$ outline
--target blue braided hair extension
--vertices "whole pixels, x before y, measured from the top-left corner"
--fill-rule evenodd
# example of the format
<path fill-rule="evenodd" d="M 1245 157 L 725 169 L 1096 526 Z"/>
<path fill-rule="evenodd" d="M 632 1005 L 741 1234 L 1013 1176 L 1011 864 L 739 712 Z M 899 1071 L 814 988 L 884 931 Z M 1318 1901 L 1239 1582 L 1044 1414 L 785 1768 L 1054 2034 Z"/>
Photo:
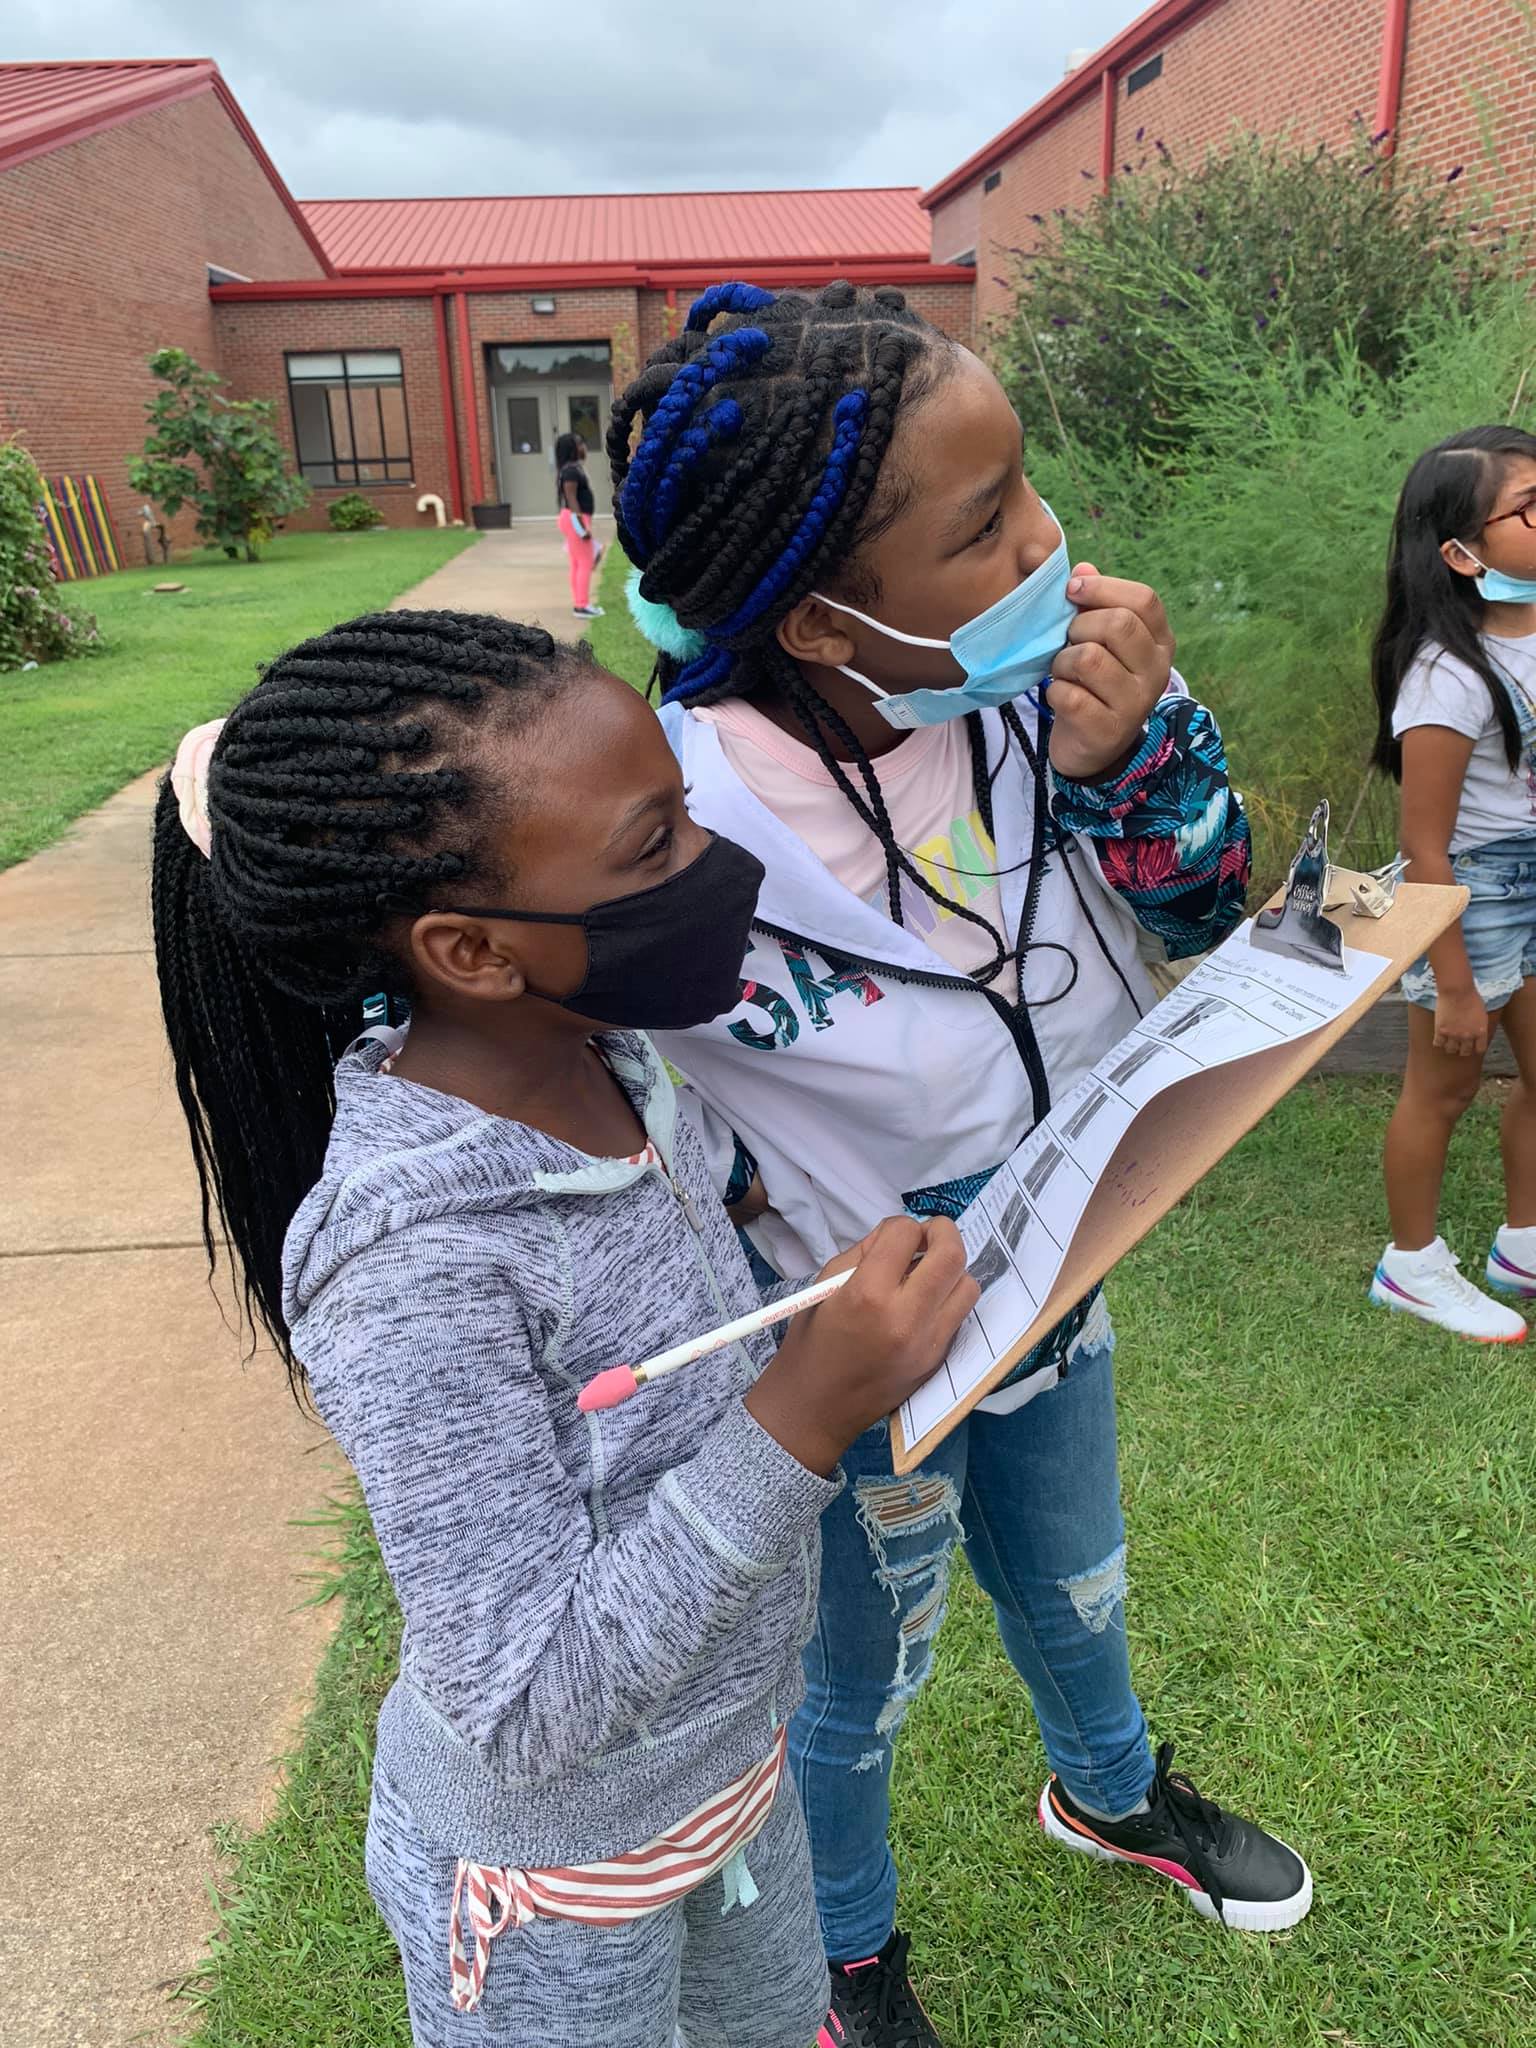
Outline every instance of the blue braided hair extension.
<path fill-rule="evenodd" d="M 685 325 L 685 331 L 700 332 L 707 330 L 712 320 L 720 313 L 748 314 L 762 311 L 776 303 L 776 294 L 743 281 L 725 281 L 709 287 L 691 306 Z"/>
<path fill-rule="evenodd" d="M 701 423 L 689 427 L 681 434 L 665 471 L 656 487 L 648 518 L 654 547 L 665 541 L 672 527 L 679 491 L 689 471 L 713 445 L 738 438 L 743 424 L 743 412 L 734 399 L 721 397 L 704 415 Z"/>
<path fill-rule="evenodd" d="M 687 702 L 702 691 L 725 681 L 730 674 L 736 658 L 727 648 L 711 646 L 701 655 L 684 664 L 663 696 L 662 703 Z"/>
<path fill-rule="evenodd" d="M 658 543 L 651 524 L 649 498 L 655 479 L 704 394 L 723 378 L 760 360 L 772 346 L 772 337 L 757 327 L 734 329 L 711 339 L 703 355 L 679 367 L 667 392 L 648 421 L 620 494 L 619 509 L 625 526 L 649 555 Z"/>
<path fill-rule="evenodd" d="M 685 663 L 664 696 L 663 703 L 685 701 L 727 679 L 735 656 L 720 642 L 746 629 L 778 599 L 837 513 L 847 489 L 850 468 L 857 455 L 869 408 L 868 393 L 856 391 L 843 394 L 834 410 L 834 436 L 818 487 L 794 534 L 774 564 L 735 613 L 705 631 L 710 645 Z"/>
<path fill-rule="evenodd" d="M 710 630 L 717 638 L 740 633 L 764 613 L 790 584 L 808 554 L 817 544 L 842 503 L 848 484 L 850 470 L 858 452 L 870 406 L 867 391 L 857 390 L 843 394 L 834 410 L 834 435 L 821 480 L 807 510 L 779 558 L 735 612 Z"/>

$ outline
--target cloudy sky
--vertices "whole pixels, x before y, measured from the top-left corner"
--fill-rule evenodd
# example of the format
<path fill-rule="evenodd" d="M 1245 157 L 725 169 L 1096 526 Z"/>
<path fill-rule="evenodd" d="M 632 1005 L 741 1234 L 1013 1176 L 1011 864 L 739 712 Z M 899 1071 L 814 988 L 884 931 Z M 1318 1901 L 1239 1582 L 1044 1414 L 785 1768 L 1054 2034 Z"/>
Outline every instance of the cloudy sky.
<path fill-rule="evenodd" d="M 1143 10 L 1137 0 L 666 0 L 589 0 L 569 5 L 512 0 L 187 0 L 5 0 L 0 9 L 0 60 L 212 55 L 294 193 L 301 198 L 932 183 L 1059 81 L 1070 49 L 1098 46 Z"/>

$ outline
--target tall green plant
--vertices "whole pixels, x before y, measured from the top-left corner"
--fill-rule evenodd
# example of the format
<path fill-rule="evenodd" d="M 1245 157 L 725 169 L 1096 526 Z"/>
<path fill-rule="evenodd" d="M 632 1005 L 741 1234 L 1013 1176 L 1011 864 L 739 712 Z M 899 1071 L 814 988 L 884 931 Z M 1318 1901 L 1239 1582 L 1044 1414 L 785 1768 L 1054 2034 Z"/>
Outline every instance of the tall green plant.
<path fill-rule="evenodd" d="M 232 559 L 255 560 L 278 519 L 308 502 L 308 485 L 287 470 L 283 450 L 272 424 L 276 407 L 267 400 L 232 401 L 221 395 L 219 379 L 180 348 L 165 348 L 149 359 L 152 373 L 164 386 L 146 406 L 151 429 L 142 456 L 129 461 L 129 480 L 173 517 L 187 503 L 196 509 L 196 531 Z"/>
<path fill-rule="evenodd" d="M 82 654 L 100 642 L 96 619 L 66 604 L 56 583 L 52 559 L 42 528 L 42 481 L 32 459 L 17 440 L 0 443 L 0 671 L 19 669 L 28 663 L 44 664 Z"/>
<path fill-rule="evenodd" d="M 1202 458 L 1179 471 L 1158 458 L 1116 458 L 1046 442 L 1027 456 L 1029 473 L 1063 520 L 1075 555 L 1157 588 L 1179 639 L 1178 665 L 1221 721 L 1235 778 L 1249 796 L 1261 885 L 1278 881 L 1318 795 L 1330 796 L 1342 850 L 1362 862 L 1386 858 L 1396 830 L 1396 790 L 1366 772 L 1374 715 L 1368 680 L 1367 646 L 1381 607 L 1390 522 L 1404 475 L 1421 451 L 1457 428 L 1507 418 L 1536 430 L 1536 315 L 1523 281 L 1513 278 L 1473 312 L 1424 314 L 1404 325 L 1396 374 L 1387 379 L 1363 361 L 1358 346 L 1342 342 L 1329 357 L 1306 357 L 1296 347 L 1251 369 L 1191 347 L 1191 379 L 1200 389 L 1185 418 Z"/>
<path fill-rule="evenodd" d="M 991 336 L 991 351 L 1033 448 L 1062 440 L 1098 457 L 1187 460 L 1202 444 L 1211 367 L 1258 379 L 1276 359 L 1288 360 L 1304 391 L 1326 377 L 1342 343 L 1366 370 L 1391 378 L 1426 320 L 1454 318 L 1481 303 L 1508 256 L 1505 231 L 1477 214 L 1460 181 L 1389 166 L 1363 132 L 1352 148 L 1299 150 L 1287 141 L 1235 135 L 1225 151 L 1184 167 L 1157 141 L 1081 211 L 1038 217 L 1038 247 L 1013 252 L 1016 293 L 1012 312 Z"/>

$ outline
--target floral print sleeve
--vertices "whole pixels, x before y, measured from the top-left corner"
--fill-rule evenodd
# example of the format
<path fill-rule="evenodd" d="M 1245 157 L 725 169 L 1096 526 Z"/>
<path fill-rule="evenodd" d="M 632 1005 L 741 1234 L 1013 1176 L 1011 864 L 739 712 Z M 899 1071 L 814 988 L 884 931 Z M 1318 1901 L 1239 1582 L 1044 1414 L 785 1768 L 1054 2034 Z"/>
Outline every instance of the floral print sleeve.
<path fill-rule="evenodd" d="M 1053 776 L 1053 815 L 1063 829 L 1093 842 L 1105 877 L 1142 927 L 1162 940 L 1170 959 L 1185 958 L 1216 946 L 1240 922 L 1251 868 L 1251 838 L 1240 796 L 1230 786 L 1221 733 L 1210 713 L 1191 697 L 1164 697 L 1150 717 L 1145 738 L 1130 762 L 1112 779 L 1087 784 Z"/>

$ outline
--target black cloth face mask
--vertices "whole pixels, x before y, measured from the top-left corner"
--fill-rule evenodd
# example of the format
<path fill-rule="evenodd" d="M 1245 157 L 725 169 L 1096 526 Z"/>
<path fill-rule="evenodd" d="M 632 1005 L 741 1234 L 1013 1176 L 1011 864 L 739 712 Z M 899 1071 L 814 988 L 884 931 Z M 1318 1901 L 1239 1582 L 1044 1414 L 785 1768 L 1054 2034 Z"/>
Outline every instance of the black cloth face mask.
<path fill-rule="evenodd" d="M 752 854 L 729 839 L 711 833 L 709 845 L 688 866 L 659 884 L 631 895 L 601 902 L 579 913 L 555 913 L 496 908 L 454 906 L 457 915 L 582 927 L 586 941 L 589 967 L 580 985 L 567 995 L 555 996 L 529 986 L 530 992 L 608 1026 L 646 1030 L 681 1030 L 704 1023 L 737 1005 L 751 922 L 765 870 Z"/>

